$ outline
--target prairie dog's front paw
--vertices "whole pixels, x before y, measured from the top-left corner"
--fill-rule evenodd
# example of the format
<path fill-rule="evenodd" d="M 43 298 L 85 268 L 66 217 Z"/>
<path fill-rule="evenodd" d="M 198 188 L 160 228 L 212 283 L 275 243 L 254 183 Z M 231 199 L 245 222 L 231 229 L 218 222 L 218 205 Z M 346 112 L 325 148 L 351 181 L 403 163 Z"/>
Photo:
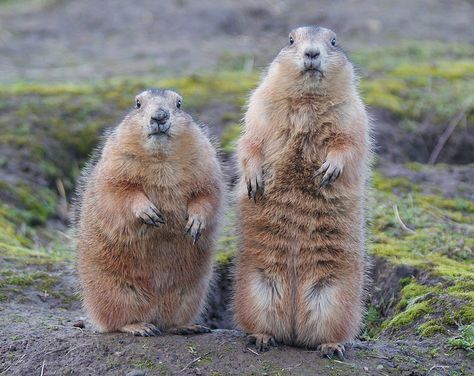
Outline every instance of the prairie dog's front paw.
<path fill-rule="evenodd" d="M 263 194 L 264 188 L 263 176 L 263 172 L 261 167 L 256 167 L 244 172 L 244 180 L 246 184 L 247 188 L 248 194 L 249 199 L 253 199 L 255 203 L 258 194 Z"/>
<path fill-rule="evenodd" d="M 188 234 L 190 235 L 193 241 L 194 245 L 198 240 L 201 234 L 205 227 L 205 225 L 204 221 L 201 217 L 197 215 L 189 214 L 188 217 L 188 221 L 185 228 L 185 235 Z"/>
<path fill-rule="evenodd" d="M 342 173 L 344 165 L 339 160 L 327 158 L 321 167 L 315 172 L 315 177 L 322 175 L 320 183 L 320 188 L 325 187 L 333 183 L 339 178 Z"/>
<path fill-rule="evenodd" d="M 134 211 L 135 215 L 140 222 L 151 226 L 158 227 L 163 224 L 164 224 L 164 220 L 161 214 L 154 204 L 148 201 L 146 201 L 137 206 Z"/>

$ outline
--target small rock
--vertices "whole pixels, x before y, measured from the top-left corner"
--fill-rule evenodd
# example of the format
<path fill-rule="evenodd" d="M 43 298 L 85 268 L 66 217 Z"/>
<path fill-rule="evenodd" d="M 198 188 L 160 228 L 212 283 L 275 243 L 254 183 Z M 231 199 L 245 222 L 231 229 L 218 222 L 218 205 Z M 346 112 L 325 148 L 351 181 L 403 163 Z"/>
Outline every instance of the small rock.
<path fill-rule="evenodd" d="M 377 370 L 381 370 L 385 367 L 384 366 L 380 364 L 379 365 L 378 364 L 376 368 Z"/>
<path fill-rule="evenodd" d="M 367 367 L 363 367 L 364 371 L 367 372 L 369 371 L 369 368 Z"/>
<path fill-rule="evenodd" d="M 125 375 L 128 376 L 145 376 L 145 372 L 141 370 L 133 370 L 129 372 Z"/>
<path fill-rule="evenodd" d="M 81 328 L 81 329 L 85 328 L 85 324 L 83 320 L 80 320 L 76 321 L 73 325 L 74 327 Z"/>

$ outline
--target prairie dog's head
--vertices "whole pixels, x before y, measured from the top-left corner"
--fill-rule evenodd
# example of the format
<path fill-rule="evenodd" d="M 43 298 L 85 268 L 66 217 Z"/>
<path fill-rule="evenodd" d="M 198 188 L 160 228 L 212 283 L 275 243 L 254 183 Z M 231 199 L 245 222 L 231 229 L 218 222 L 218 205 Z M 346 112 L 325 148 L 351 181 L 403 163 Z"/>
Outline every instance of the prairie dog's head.
<path fill-rule="evenodd" d="M 294 29 L 289 33 L 287 46 L 283 47 L 271 66 L 270 70 L 277 68 L 279 75 L 283 75 L 293 81 L 300 80 L 304 87 L 309 90 L 320 88 L 327 89 L 334 81 L 342 79 L 348 79 L 352 81 L 353 73 L 353 68 L 343 51 L 339 48 L 335 33 L 331 30 L 322 27 L 312 26 L 306 26 Z"/>
<path fill-rule="evenodd" d="M 172 143 L 173 138 L 177 138 L 189 127 L 192 122 L 192 117 L 182 110 L 182 105 L 183 101 L 182 97 L 172 90 L 149 89 L 135 96 L 135 103 L 134 108 L 127 116 L 123 123 L 121 133 L 126 135 L 130 144 L 140 144 L 145 151 L 152 153 L 158 151 L 165 151 L 170 148 L 169 144 Z"/>

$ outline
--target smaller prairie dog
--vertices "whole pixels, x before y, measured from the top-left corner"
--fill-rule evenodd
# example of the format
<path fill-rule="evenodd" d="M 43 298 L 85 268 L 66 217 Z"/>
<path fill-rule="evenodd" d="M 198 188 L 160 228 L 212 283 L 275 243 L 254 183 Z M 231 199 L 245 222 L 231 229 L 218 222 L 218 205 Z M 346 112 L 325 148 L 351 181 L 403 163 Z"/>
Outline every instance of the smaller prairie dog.
<path fill-rule="evenodd" d="M 75 232 L 79 258 L 78 263 L 84 306 L 90 318 L 101 332 L 120 331 L 151 337 L 163 330 L 181 334 L 205 332 L 210 329 L 192 323 L 201 312 L 211 278 L 214 243 L 222 209 L 224 191 L 223 178 L 215 149 L 203 131 L 182 108 L 182 98 L 173 91 L 152 89 L 143 92 L 135 98 L 135 106 L 107 138 L 96 163 L 92 163 L 85 169 L 78 187 Z"/>
<path fill-rule="evenodd" d="M 355 338 L 359 330 L 364 309 L 363 300 L 367 266 L 364 239 L 364 212 L 366 185 L 370 170 L 371 141 L 368 117 L 357 89 L 352 65 L 338 45 L 334 31 L 319 27 L 300 27 L 290 33 L 288 42 L 271 64 L 265 77 L 250 98 L 245 120 L 245 130 L 237 146 L 242 178 L 239 184 L 239 218 L 241 239 L 236 271 L 234 304 L 235 320 L 239 327 L 251 334 L 250 338 L 261 352 L 277 341 L 287 344 L 320 349 L 323 355 L 344 355 L 344 343 Z"/>

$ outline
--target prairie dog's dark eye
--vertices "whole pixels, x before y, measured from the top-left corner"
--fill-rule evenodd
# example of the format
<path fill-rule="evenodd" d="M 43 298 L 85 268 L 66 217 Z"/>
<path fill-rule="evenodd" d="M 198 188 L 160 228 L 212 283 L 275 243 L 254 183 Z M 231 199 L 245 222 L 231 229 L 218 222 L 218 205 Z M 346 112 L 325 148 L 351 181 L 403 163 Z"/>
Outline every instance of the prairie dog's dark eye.
<path fill-rule="evenodd" d="M 336 39 L 334 36 L 331 40 L 331 45 L 334 46 L 336 45 Z"/>
<path fill-rule="evenodd" d="M 176 105 L 177 108 L 180 109 L 182 105 L 182 100 L 180 99 L 178 99 Z"/>
<path fill-rule="evenodd" d="M 135 103 L 135 108 L 138 109 L 141 107 L 141 102 L 139 98 L 136 98 Z"/>
<path fill-rule="evenodd" d="M 289 44 L 292 45 L 294 44 L 294 40 L 293 36 L 290 35 L 289 38 Z"/>

